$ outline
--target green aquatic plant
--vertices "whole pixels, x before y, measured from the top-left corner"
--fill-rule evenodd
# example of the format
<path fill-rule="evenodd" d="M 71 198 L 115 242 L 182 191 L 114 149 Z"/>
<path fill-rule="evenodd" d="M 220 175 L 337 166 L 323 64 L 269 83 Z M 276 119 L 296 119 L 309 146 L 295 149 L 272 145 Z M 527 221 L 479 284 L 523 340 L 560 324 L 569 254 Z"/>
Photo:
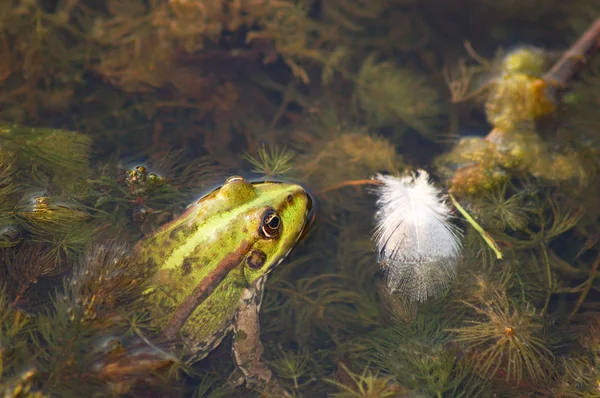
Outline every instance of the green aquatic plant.
<path fill-rule="evenodd" d="M 348 330 L 368 328 L 377 324 L 382 315 L 379 300 L 376 293 L 372 288 L 377 270 L 372 243 L 368 234 L 364 232 L 365 224 L 369 226 L 369 219 L 345 214 L 343 218 L 328 221 L 315 225 L 306 243 L 296 248 L 298 257 L 292 257 L 290 262 L 270 279 L 264 307 L 266 330 L 273 329 L 278 330 L 283 325 L 295 325 L 284 333 L 303 347 L 315 336 L 321 336 L 322 340 L 314 341 L 322 349 L 327 348 L 327 342 L 334 344 L 342 343 Z M 314 244 L 319 248 L 315 252 Z"/>
<path fill-rule="evenodd" d="M 114 241 L 103 244 L 95 243 L 90 245 L 81 257 L 80 264 L 76 266 L 68 283 L 67 291 L 72 301 L 73 309 L 78 308 L 81 313 L 81 322 L 92 322 L 96 320 L 116 315 L 115 311 L 121 312 L 139 308 L 139 299 L 148 286 L 148 279 L 154 270 L 147 264 L 141 263 L 134 258 L 128 245 Z"/>
<path fill-rule="evenodd" d="M 217 377 L 210 377 L 209 375 L 205 375 L 200 382 L 194 392 L 193 395 L 194 398 L 223 398 L 231 396 L 232 392 L 228 386 L 221 385 L 221 380 Z"/>
<path fill-rule="evenodd" d="M 525 189 L 512 189 L 508 192 L 509 183 L 506 183 L 497 189 L 493 190 L 486 195 L 485 199 L 481 200 L 476 206 L 478 213 L 485 214 L 485 218 L 487 223 L 494 227 L 504 231 L 508 228 L 514 231 L 523 231 L 527 226 L 529 222 L 530 210 L 531 205 L 528 201 L 530 193 Z"/>
<path fill-rule="evenodd" d="M 32 364 L 34 353 L 29 344 L 28 335 L 34 330 L 31 316 L 19 310 L 15 310 L 10 301 L 4 285 L 5 281 L 0 284 L 0 392 L 5 396 L 34 396 L 37 392 L 35 385 L 38 374 L 37 369 Z"/>
<path fill-rule="evenodd" d="M 74 131 L 46 128 L 34 128 L 4 124 L 0 128 L 0 135 L 3 141 L 2 152 L 15 154 L 18 163 L 22 166 L 35 167 L 55 173 L 55 182 L 68 177 L 80 175 L 86 172 L 91 149 L 91 137 Z"/>
<path fill-rule="evenodd" d="M 41 259 L 53 258 L 54 264 L 51 268 L 43 259 L 39 268 L 34 265 L 35 261 L 25 261 L 34 269 L 27 271 L 25 265 L 21 266 L 23 272 L 29 275 L 27 281 L 38 280 L 33 275 L 41 276 L 59 273 L 55 270 L 65 269 L 64 261 L 74 258 L 88 241 L 93 231 L 90 222 L 90 216 L 86 209 L 70 197 L 70 187 L 76 185 L 86 173 L 91 149 L 91 138 L 78 132 L 47 128 L 31 128 L 4 123 L 0 133 L 4 137 L 0 156 L 2 171 L 0 186 L 3 204 L 0 209 L 0 224 L 3 229 L 2 240 L 4 247 L 18 247 L 15 253 L 24 251 L 18 248 L 19 244 L 27 240 L 45 245 L 45 250 L 33 250 L 41 254 Z"/>
<path fill-rule="evenodd" d="M 137 162 L 133 161 L 128 165 L 112 162 L 98 165 L 86 179 L 79 182 L 74 189 L 73 196 L 83 205 L 98 224 L 104 229 L 110 229 L 117 235 L 124 230 L 141 232 L 139 228 L 146 231 L 166 220 L 174 214 L 183 210 L 187 204 L 207 188 L 217 183 L 222 177 L 222 168 L 208 157 L 201 157 L 186 159 L 182 150 L 168 150 L 159 157 L 154 157 Z"/>
<path fill-rule="evenodd" d="M 317 143 L 309 154 L 298 158 L 297 163 L 297 169 L 303 179 L 313 179 L 316 174 L 325 169 L 332 171 L 322 176 L 316 182 L 319 188 L 325 188 L 338 182 L 365 176 L 381 170 L 394 170 L 401 168 L 402 162 L 395 149 L 387 139 L 360 131 L 352 132 L 340 131 L 336 138 L 332 137 Z"/>
<path fill-rule="evenodd" d="M 202 188 L 208 185 L 220 182 L 223 177 L 224 168 L 212 157 L 207 155 L 190 157 L 185 150 L 173 148 L 166 148 L 159 153 L 147 154 L 142 164 L 146 165 L 149 172 L 155 174 L 161 178 L 172 187 L 184 193 L 186 193 L 193 189 Z M 165 189 L 164 183 L 159 186 L 155 186 L 152 195 L 158 198 L 154 200 L 162 199 L 162 195 L 156 195 L 164 192 L 158 188 Z"/>
<path fill-rule="evenodd" d="M 436 159 L 436 164 L 441 172 L 448 177 L 451 191 L 456 195 L 467 195 L 472 197 L 480 195 L 486 195 L 514 179 L 521 179 L 533 177 L 556 183 L 574 181 L 585 185 L 587 177 L 580 158 L 574 153 L 572 148 L 567 145 L 558 150 L 550 150 L 550 146 L 540 138 L 533 128 L 533 124 L 524 124 L 509 130 L 493 129 L 485 138 L 471 137 L 460 139 L 451 152 L 443 155 Z"/>
<path fill-rule="evenodd" d="M 468 229 L 465 241 L 465 255 L 463 271 L 488 278 L 486 273 L 511 274 L 515 281 L 511 286 L 504 284 L 515 294 L 521 295 L 522 290 L 526 298 L 540 308 L 543 314 L 547 312 L 553 298 L 559 298 L 561 294 L 579 293 L 584 285 L 570 284 L 565 280 L 578 275 L 584 279 L 584 273 L 579 272 L 557 255 L 557 251 L 563 253 L 565 238 L 575 246 L 562 256 L 570 260 L 585 243 L 585 239 L 578 237 L 577 226 L 584 222 L 582 216 L 586 209 L 573 201 L 559 189 L 532 178 L 518 180 L 516 179 L 493 190 L 487 194 L 463 200 L 462 204 L 468 207 L 475 218 L 499 247 L 503 254 L 503 261 L 495 261 L 487 249 L 478 240 L 471 237 Z M 456 288 L 461 291 L 466 291 L 459 283 Z"/>
<path fill-rule="evenodd" d="M 335 256 L 336 270 L 348 278 L 348 290 L 358 292 L 362 295 L 361 305 L 356 308 L 361 310 L 363 321 L 359 322 L 362 327 L 368 327 L 374 324 L 378 324 L 383 315 L 381 309 L 381 301 L 377 291 L 372 286 L 380 281 L 379 267 L 376 260 L 372 239 L 366 232 L 370 226 L 367 220 L 358 215 L 354 215 L 336 225 L 339 229 L 339 242 Z"/>
<path fill-rule="evenodd" d="M 343 125 L 339 126 L 329 126 L 328 135 L 321 131 L 310 138 L 311 145 L 306 147 L 296 160 L 296 173 L 302 181 L 310 181 L 310 187 L 317 196 L 326 196 L 326 200 L 321 203 L 329 211 L 347 210 L 353 212 L 364 212 L 364 205 L 367 199 L 361 193 L 361 189 L 354 191 L 348 189 L 343 191 L 339 190 L 340 184 L 347 180 L 353 180 L 371 175 L 376 172 L 388 170 L 404 170 L 404 163 L 389 140 L 375 135 L 366 133 L 363 129 L 351 129 Z"/>
<path fill-rule="evenodd" d="M 370 364 L 371 369 L 382 371 L 391 376 L 396 383 L 414 393 L 429 396 L 440 396 L 481 397 L 490 395 L 490 385 L 483 379 L 474 375 L 469 364 L 462 359 L 464 354 L 451 344 L 451 335 L 445 330 L 448 323 L 441 320 L 434 307 L 430 307 L 433 311 L 424 310 L 414 313 L 410 318 L 398 317 L 397 304 L 392 302 L 390 309 L 394 312 L 389 323 L 355 340 L 348 347 L 354 364 Z"/>
<path fill-rule="evenodd" d="M 275 359 L 271 361 L 271 365 L 280 379 L 286 380 L 295 391 L 314 382 L 315 380 L 312 369 L 315 365 L 306 350 L 297 349 L 295 352 L 283 350 L 281 347 L 279 354 Z"/>
<path fill-rule="evenodd" d="M 541 392 L 556 397 L 581 398 L 590 398 L 600 396 L 598 389 L 598 379 L 600 376 L 597 366 L 588 356 L 583 355 L 577 357 L 567 358 L 569 359 L 562 358 L 560 366 L 561 371 L 561 375 L 558 379 L 557 383 L 549 388 L 541 388 Z"/>
<path fill-rule="evenodd" d="M 578 338 L 578 343 L 570 353 L 561 358 L 561 363 L 559 377 L 548 393 L 554 396 L 581 398 L 586 397 L 596 397 L 600 395 L 598 388 L 598 381 L 600 377 L 600 355 L 600 324 L 597 316 L 593 315 L 582 328 L 575 328 L 574 331 Z"/>
<path fill-rule="evenodd" d="M 368 322 L 372 322 L 361 309 L 362 303 L 362 296 L 357 292 L 346 290 L 346 276 L 338 274 L 325 273 L 316 276 L 300 278 L 293 283 L 283 281 L 271 287 L 272 291 L 282 295 L 278 306 L 271 304 L 266 311 L 272 311 L 279 307 L 284 310 L 289 320 L 294 319 L 294 335 L 300 341 L 305 341 L 309 338 L 322 333 L 331 336 L 335 336 L 346 330 L 349 324 L 355 323 L 363 325 Z"/>
<path fill-rule="evenodd" d="M 398 304 L 378 287 L 377 265 L 370 237 L 373 201 L 362 186 L 342 185 L 370 175 L 426 166 L 444 147 L 427 141 L 448 132 L 485 131 L 485 97 L 475 94 L 468 103 L 444 98 L 466 89 L 462 100 L 491 79 L 483 64 L 463 72 L 484 72 L 445 93 L 442 69 L 462 54 L 465 37 L 484 52 L 509 42 L 546 43 L 556 49 L 567 45 L 600 11 L 587 0 L 548 1 L 539 7 L 527 2 L 443 2 L 427 8 L 417 0 L 338 2 L 284 0 L 276 2 L 153 1 L 83 1 L 5 2 L 1 7 L 0 119 L 62 129 L 34 131 L 19 127 L 4 135 L 0 155 L 0 210 L 1 282 L 6 286 L 6 302 L 0 306 L 0 385 L 14 395 L 179 395 L 214 396 L 234 394 L 224 386 L 229 356 L 219 352 L 180 379 L 171 376 L 179 367 L 154 337 L 140 299 L 147 271 L 123 256 L 125 245 L 100 243 L 106 238 L 132 242 L 171 218 L 228 174 L 248 172 L 241 151 L 253 155 L 250 167 L 264 175 L 293 175 L 313 190 L 318 203 L 316 227 L 269 285 L 265 295 L 263 329 L 276 374 L 299 396 L 400 394 L 405 390 L 427 396 L 478 396 L 534 393 L 559 397 L 562 391 L 553 381 L 535 387 L 526 379 L 511 386 L 481 377 L 472 360 L 482 349 L 466 350 L 445 330 L 490 320 L 462 301 L 484 308 L 480 301 L 494 302 L 496 291 L 505 291 L 516 309 L 537 307 L 530 321 L 539 327 L 542 316 L 574 324 L 595 310 L 597 206 L 597 61 L 586 62 L 575 91 L 556 104 L 539 77 L 541 65 L 537 52 L 513 51 L 498 68 L 519 75 L 496 79 L 487 104 L 491 120 L 535 119 L 559 105 L 548 126 L 495 132 L 486 139 L 473 138 L 462 140 L 438 169 L 467 211 L 497 243 L 503 255 L 501 262 L 469 227 L 457 279 L 445 298 L 425 305 Z M 595 363 L 568 345 L 552 351 L 567 361 L 558 377 L 572 396 L 594 395 Z M 98 158 L 89 163 L 89 138 L 62 130 L 74 128 L 94 136 Z M 4 334 L 26 310 L 27 323 L 12 339 Z M 146 151 L 147 159 L 123 162 L 117 156 Z M 546 348 L 566 326 L 548 336 L 535 329 Z M 173 145 L 187 149 L 178 153 L 165 149 Z M 86 252 L 92 232 L 97 240 Z M 578 315 L 566 320 L 574 306 Z M 341 386 L 323 381 L 334 378 Z"/>
<path fill-rule="evenodd" d="M 20 304 L 21 299 L 27 301 L 29 293 L 36 284 L 46 278 L 56 276 L 65 272 L 68 268 L 68 263 L 56 259 L 52 250 L 48 250 L 47 246 L 39 242 L 26 241 L 10 252 L 6 251 L 2 252 L 2 259 L 4 266 L 3 273 L 6 281 L 11 281 L 10 287 L 10 291 L 14 295 L 13 305 Z"/>
<path fill-rule="evenodd" d="M 432 136 L 436 127 L 444 113 L 439 92 L 435 88 L 431 87 L 424 77 L 409 69 L 401 69 L 389 61 L 377 61 L 376 57 L 372 55 L 365 59 L 356 77 L 354 97 L 358 107 L 364 114 L 369 125 L 375 128 L 384 127 L 401 122 L 427 136 Z M 405 93 L 419 93 L 418 99 Z"/>
<path fill-rule="evenodd" d="M 165 370 L 172 366 L 173 360 L 162 352 L 144 343 L 137 343 L 124 336 L 124 330 L 114 323 L 106 323 L 107 319 L 98 319 L 93 322 L 85 322 L 81 311 L 67 300 L 59 299 L 55 303 L 54 309 L 38 315 L 36 321 L 37 331 L 32 337 L 32 345 L 36 351 L 36 364 L 40 374 L 42 391 L 63 396 L 75 396 L 83 391 L 87 394 L 99 393 L 113 395 L 121 395 L 134 392 L 139 387 L 172 388 L 173 394 L 177 394 L 178 386 Z"/>
<path fill-rule="evenodd" d="M 500 68 L 503 73 L 523 73 L 532 76 L 537 76 L 542 75 L 547 67 L 547 58 L 543 49 L 532 46 L 524 46 L 511 50 L 506 56 L 502 58 Z"/>
<path fill-rule="evenodd" d="M 1 329 L 0 342 L 0 379 L 9 388 L 52 395 L 75 396 L 79 393 L 120 395 L 153 385 L 157 388 L 169 386 L 173 392 L 178 388 L 172 384 L 173 377 L 164 368 L 178 368 L 180 361 L 161 350 L 144 337 L 148 320 L 144 318 L 142 305 L 139 299 L 145 289 L 145 282 L 148 277 L 145 268 L 133 263 L 124 245 L 114 244 L 94 245 L 81 257 L 81 265 L 77 267 L 73 275 L 51 302 L 38 303 L 34 313 L 26 315 L 15 307 L 24 295 L 23 289 L 10 294 L 16 297 L 11 305 L 7 302 L 8 297 L 2 289 L 2 328 L 12 325 L 11 329 Z M 27 250 L 28 263 L 24 263 L 25 258 L 13 257 L 22 267 L 19 272 L 32 272 L 49 262 L 42 257 L 44 252 Z M 27 367 L 23 367 L 22 361 L 29 358 Z M 18 281 L 23 282 L 27 280 L 23 275 Z M 130 317 L 137 319 L 136 323 L 129 321 Z M 134 335 L 128 336 L 128 330 L 134 331 Z"/>
<path fill-rule="evenodd" d="M 86 243 L 90 240 L 94 233 L 93 226 L 89 223 L 90 215 L 81 207 L 77 203 L 64 199 L 34 193 L 24 196 L 14 210 L 16 222 L 29 232 L 33 241 L 46 243 L 51 247 L 50 252 L 57 263 L 67 258 L 72 258 L 82 250 Z"/>
<path fill-rule="evenodd" d="M 351 3 L 327 4 L 323 4 L 322 18 L 326 19 L 330 19 L 342 28 L 354 32 L 363 30 L 362 22 L 366 20 L 376 20 L 386 9 L 386 1 L 375 0 L 377 1 L 359 1 Z"/>
<path fill-rule="evenodd" d="M 0 248 L 6 248 L 18 244 L 19 240 L 18 226 L 16 224 L 14 219 L 11 214 L 18 199 L 19 193 L 22 188 L 17 180 L 18 172 L 15 166 L 13 158 L 7 157 L 0 160 Z"/>
<path fill-rule="evenodd" d="M 499 292 L 491 299 L 480 299 L 477 304 L 464 303 L 475 312 L 480 319 L 465 320 L 462 327 L 456 328 L 449 328 L 448 331 L 454 333 L 457 341 L 465 344 L 468 348 L 476 371 L 486 377 L 503 377 L 507 380 L 519 382 L 524 379 L 530 379 L 534 382 L 538 383 L 548 378 L 553 367 L 552 362 L 553 355 L 543 339 L 543 324 L 536 313 L 536 309 L 530 303 L 514 301 L 503 292 Z"/>
<path fill-rule="evenodd" d="M 349 385 L 331 379 L 325 380 L 338 388 L 339 392 L 332 394 L 332 396 L 340 398 L 358 398 L 363 397 L 368 398 L 383 397 L 394 397 L 407 392 L 404 388 L 395 384 L 393 377 L 374 374 L 366 367 L 361 374 L 354 373 L 347 368 L 344 364 L 339 364 L 352 383 L 353 384 Z"/>
<path fill-rule="evenodd" d="M 562 194 L 555 195 L 544 190 L 540 190 L 536 207 L 532 211 L 531 219 L 535 226 L 528 229 L 529 239 L 522 241 L 523 246 L 533 245 L 537 243 L 542 243 L 548 245 L 554 239 L 575 227 L 583 216 L 583 209 L 572 205 Z"/>
<path fill-rule="evenodd" d="M 284 147 L 280 148 L 280 147 L 261 146 L 257 152 L 257 158 L 248 153 L 243 156 L 253 167 L 253 173 L 262 174 L 267 178 L 271 178 L 277 176 L 286 176 L 291 174 L 295 168 L 294 160 L 295 156 L 295 153 Z"/>

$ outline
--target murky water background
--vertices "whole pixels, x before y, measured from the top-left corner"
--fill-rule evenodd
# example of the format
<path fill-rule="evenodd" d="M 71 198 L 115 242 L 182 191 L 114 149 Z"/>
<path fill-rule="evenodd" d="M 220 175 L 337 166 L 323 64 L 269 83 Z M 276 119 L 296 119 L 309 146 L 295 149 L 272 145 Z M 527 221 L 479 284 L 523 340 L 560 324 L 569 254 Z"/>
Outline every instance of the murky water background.
<path fill-rule="evenodd" d="M 316 219 L 308 234 L 269 278 L 261 313 L 262 342 L 274 376 L 295 396 L 385 397 L 598 396 L 598 292 L 598 125 L 599 61 L 594 45 L 573 63 L 573 76 L 557 83 L 546 73 L 600 15 L 600 6 L 589 1 L 383 0 L 365 2 L 283 1 L 40 1 L 6 1 L 0 7 L 0 157 L 0 390 L 7 396 L 259 396 L 260 388 L 230 390 L 225 382 L 234 368 L 228 339 L 201 363 L 186 367 L 157 336 L 141 297 L 150 274 L 127 255 L 141 237 L 181 213 L 188 204 L 221 184 L 229 175 L 299 182 L 310 190 L 317 206 Z M 392 292 L 373 243 L 375 196 L 367 180 L 377 173 L 402 175 L 418 169 L 428 170 L 436 187 L 453 194 L 474 221 L 470 222 L 453 207 L 453 222 L 464 234 L 457 275 L 441 295 L 417 304 L 402 289 Z"/>

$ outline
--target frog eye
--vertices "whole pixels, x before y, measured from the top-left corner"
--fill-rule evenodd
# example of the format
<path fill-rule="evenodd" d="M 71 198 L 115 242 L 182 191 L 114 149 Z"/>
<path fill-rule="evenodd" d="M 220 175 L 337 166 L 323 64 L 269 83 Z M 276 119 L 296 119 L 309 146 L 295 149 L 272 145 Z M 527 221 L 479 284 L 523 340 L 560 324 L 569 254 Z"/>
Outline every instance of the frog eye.
<path fill-rule="evenodd" d="M 280 218 L 274 210 L 268 210 L 263 217 L 260 230 L 261 234 L 266 238 L 274 238 L 278 236 L 280 232 L 281 228 L 281 222 Z"/>

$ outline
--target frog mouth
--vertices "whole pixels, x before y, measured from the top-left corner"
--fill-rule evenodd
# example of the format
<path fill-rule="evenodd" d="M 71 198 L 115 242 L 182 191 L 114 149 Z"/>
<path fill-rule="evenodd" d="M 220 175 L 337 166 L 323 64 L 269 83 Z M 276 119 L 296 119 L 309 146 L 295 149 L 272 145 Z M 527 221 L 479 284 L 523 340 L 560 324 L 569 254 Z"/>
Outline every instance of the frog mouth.
<path fill-rule="evenodd" d="M 315 221 L 316 217 L 316 204 L 312 195 L 307 191 L 305 191 L 307 198 L 307 206 L 304 226 L 300 234 L 299 233 L 298 241 L 302 240 L 308 233 Z"/>

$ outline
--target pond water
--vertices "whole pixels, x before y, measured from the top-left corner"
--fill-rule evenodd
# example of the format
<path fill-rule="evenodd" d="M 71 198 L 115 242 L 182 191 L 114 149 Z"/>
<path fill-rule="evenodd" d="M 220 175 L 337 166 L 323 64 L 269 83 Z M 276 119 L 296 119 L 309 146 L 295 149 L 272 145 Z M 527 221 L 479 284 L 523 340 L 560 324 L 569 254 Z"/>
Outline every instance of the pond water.
<path fill-rule="evenodd" d="M 598 101 L 600 89 L 600 6 L 588 1 L 397 0 L 351 1 L 36 0 L 0 4 L 0 300 L 0 390 L 6 397 L 137 396 L 462 397 L 523 396 L 598 397 L 600 330 L 597 275 L 600 262 Z"/>

